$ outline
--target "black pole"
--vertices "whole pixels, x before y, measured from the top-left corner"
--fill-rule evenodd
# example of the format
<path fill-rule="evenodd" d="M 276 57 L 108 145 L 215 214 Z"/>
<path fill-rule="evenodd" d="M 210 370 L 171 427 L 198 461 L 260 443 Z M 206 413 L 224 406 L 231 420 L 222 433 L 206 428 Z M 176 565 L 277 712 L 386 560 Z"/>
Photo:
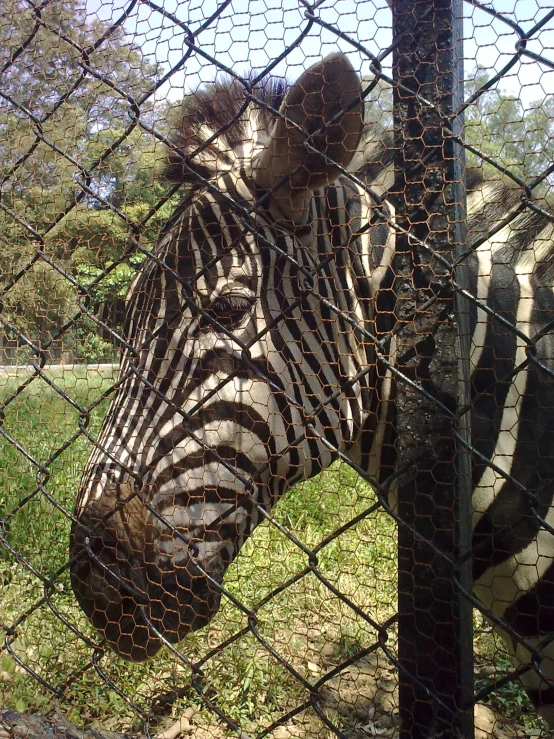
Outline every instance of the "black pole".
<path fill-rule="evenodd" d="M 398 465 L 414 460 L 413 466 L 398 479 L 398 513 L 404 524 L 399 526 L 399 638 L 401 739 L 426 739 L 431 736 L 473 738 L 472 611 L 464 592 L 471 588 L 471 459 L 460 439 L 469 441 L 469 415 L 456 412 L 469 400 L 469 338 L 468 315 L 460 298 L 452 292 L 452 270 L 441 261 L 440 256 L 452 263 L 465 246 L 465 200 L 463 148 L 452 139 L 464 125 L 460 117 L 454 117 L 463 98 L 462 0 L 393 0 L 394 67 L 395 187 L 397 223 L 411 235 L 398 235 L 395 259 L 396 274 L 397 318 L 403 325 L 398 335 L 397 353 L 399 368 L 425 392 L 398 380 Z M 458 267 L 454 278 L 464 285 L 464 267 Z"/>

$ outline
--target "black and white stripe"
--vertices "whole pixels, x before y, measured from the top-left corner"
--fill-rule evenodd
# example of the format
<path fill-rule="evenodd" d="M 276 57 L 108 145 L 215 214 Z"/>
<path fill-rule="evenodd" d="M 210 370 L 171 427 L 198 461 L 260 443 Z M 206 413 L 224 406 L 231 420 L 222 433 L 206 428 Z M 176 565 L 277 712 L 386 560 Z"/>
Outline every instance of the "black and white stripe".
<path fill-rule="evenodd" d="M 178 143 L 182 154 L 170 157 L 169 176 L 185 183 L 186 193 L 130 292 L 125 339 L 136 351 L 123 350 L 119 387 L 85 472 L 76 510 L 80 524 L 73 531 L 73 585 L 83 607 L 121 655 L 140 660 L 158 650 L 161 642 L 153 627 L 173 641 L 208 621 L 218 607 L 220 594 L 206 573 L 217 582 L 261 517 L 258 504 L 267 510 L 290 486 L 330 465 L 339 450 L 380 480 L 394 467 L 394 381 L 376 360 L 376 349 L 369 337 L 385 333 L 394 325 L 392 203 L 386 200 L 392 181 L 392 152 L 386 141 L 375 142 L 361 126 L 361 106 L 352 107 L 360 86 L 346 58 L 335 54 L 307 71 L 290 91 L 269 84 L 256 92 L 261 104 L 248 104 L 236 83 L 215 87 L 188 100 Z M 519 204 L 519 193 L 502 182 L 483 182 L 474 173 L 468 177 L 468 241 L 476 247 L 471 262 L 471 291 L 499 320 L 477 304 L 471 307 L 473 394 L 475 592 L 483 603 L 533 645 L 554 629 L 554 228 L 549 218 L 520 211 L 501 229 L 501 222 Z M 332 127 L 313 144 L 328 158 L 306 153 L 303 136 L 269 112 L 268 105 L 311 133 L 350 104 L 351 113 L 337 119 L 343 138 Z M 542 714 L 554 725 L 554 689 L 531 669 L 522 679 Z M 312 120 L 300 105 L 307 94 L 321 96 L 321 111 Z M 554 679 L 554 644 L 545 645 L 542 675 Z M 505 636 L 516 658 L 525 664 L 531 659 L 517 641 Z M 135 591 L 146 599 L 148 616 L 141 610 Z M 334 162 L 356 174 L 354 181 L 340 172 Z"/>

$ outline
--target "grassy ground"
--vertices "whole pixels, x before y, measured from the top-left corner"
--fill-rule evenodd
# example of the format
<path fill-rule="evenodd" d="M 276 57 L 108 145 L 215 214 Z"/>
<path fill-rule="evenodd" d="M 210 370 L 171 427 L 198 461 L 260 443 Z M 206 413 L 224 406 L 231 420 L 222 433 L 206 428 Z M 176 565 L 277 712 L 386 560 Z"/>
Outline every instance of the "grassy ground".
<path fill-rule="evenodd" d="M 49 384 L 38 377 L 6 407 L 0 440 L 0 518 L 7 517 L 1 534 L 17 555 L 0 546 L 0 625 L 9 638 L 0 653 L 0 706 L 44 713 L 57 702 L 70 721 L 115 730 L 141 730 L 143 722 L 136 710 L 156 711 L 164 722 L 184 713 L 192 720 L 196 738 L 237 735 L 207 706 L 210 702 L 251 736 L 310 699 L 306 684 L 312 684 L 351 656 L 378 643 L 376 628 L 332 592 L 334 587 L 379 625 L 396 611 L 396 533 L 393 521 L 380 509 L 327 542 L 318 555 L 317 573 L 308 570 L 308 556 L 270 523 L 259 526 L 226 576 L 225 587 L 245 608 L 256 610 L 257 628 L 233 640 L 249 623 L 244 613 L 227 599 L 210 625 L 187 638 L 179 647 L 186 661 L 202 661 L 202 674 L 195 679 L 188 665 L 167 651 L 146 665 L 128 665 L 108 653 L 95 657 L 92 650 L 72 629 L 97 640 L 75 603 L 64 567 L 68 556 L 69 521 L 64 511 L 71 511 L 80 476 L 92 445 L 79 430 L 79 419 L 95 434 L 108 404 L 105 400 L 88 413 L 114 381 L 114 369 L 59 368 L 48 373 L 48 378 L 73 401 L 65 399 Z M 315 713 L 319 710 L 351 736 L 395 735 L 397 700 L 395 673 L 382 650 L 376 649 L 322 687 L 320 707 L 311 707 L 288 719 L 272 735 L 279 739 L 296 736 L 334 736 Z M 335 466 L 291 492 L 276 508 L 276 518 L 309 548 L 315 547 L 374 502 L 374 494 L 347 466 Z M 528 711 L 520 688 L 512 688 L 495 699 L 521 723 Z M 29 373 L 0 373 L 0 401 L 8 399 Z M 496 646 L 486 629 L 478 635 L 483 664 L 488 664 Z M 304 572 L 291 586 L 275 593 L 281 584 Z M 396 635 L 391 627 L 389 645 L 394 653 Z M 530 719 L 529 732 L 538 728 Z"/>

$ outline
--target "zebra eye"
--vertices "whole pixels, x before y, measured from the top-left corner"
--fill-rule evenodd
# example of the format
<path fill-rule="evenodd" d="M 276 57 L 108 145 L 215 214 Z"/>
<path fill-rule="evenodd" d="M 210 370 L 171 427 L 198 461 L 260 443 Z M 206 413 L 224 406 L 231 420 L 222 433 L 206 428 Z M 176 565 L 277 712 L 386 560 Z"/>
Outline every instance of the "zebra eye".
<path fill-rule="evenodd" d="M 209 311 L 207 311 L 213 318 L 226 327 L 235 327 L 241 322 L 245 315 L 250 312 L 253 305 L 253 300 L 245 296 L 233 294 L 219 296 L 213 303 Z"/>

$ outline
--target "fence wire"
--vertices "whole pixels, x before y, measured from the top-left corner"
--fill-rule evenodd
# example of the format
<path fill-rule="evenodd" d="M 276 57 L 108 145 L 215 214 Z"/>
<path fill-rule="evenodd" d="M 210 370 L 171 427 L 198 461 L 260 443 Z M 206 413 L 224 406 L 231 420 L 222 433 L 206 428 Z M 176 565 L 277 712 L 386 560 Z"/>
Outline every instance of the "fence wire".
<path fill-rule="evenodd" d="M 430 218 L 425 239 L 414 223 L 409 244 L 433 255 L 414 278 L 415 299 L 401 292 L 405 262 L 386 260 L 405 227 L 393 216 L 402 195 L 393 185 L 393 90 L 402 95 L 403 83 L 391 71 L 398 38 L 387 3 L 374 0 L 164 3 L 3 0 L 0 18 L 1 276 L 0 323 L 0 586 L 0 736 L 80 736 L 72 726 L 87 726 L 95 736 L 298 737 L 400 736 L 397 582 L 398 528 L 405 525 L 393 502 L 395 482 L 413 468 L 413 459 L 392 460 L 393 385 L 412 387 L 436 409 L 436 418 L 455 415 L 432 376 L 433 349 L 453 317 L 448 300 L 462 291 L 476 320 L 470 359 L 474 371 L 473 416 L 488 422 L 489 439 L 472 440 L 473 477 L 487 492 L 476 497 L 474 557 L 499 568 L 465 597 L 474 608 L 476 737 L 550 736 L 519 681 L 526 681 L 536 705 L 552 697 L 553 579 L 552 458 L 553 308 L 552 224 L 554 8 L 525 1 L 464 4 L 465 99 L 442 129 L 450 140 L 463 111 L 469 216 L 467 246 L 454 264 L 435 250 L 434 232 L 444 229 Z M 304 70 L 338 49 L 347 54 L 362 84 L 366 162 L 354 170 L 336 142 L 336 126 L 348 136 L 350 116 L 361 116 L 354 96 L 342 89 L 331 115 L 303 131 L 303 159 L 295 159 L 294 141 L 310 113 L 279 107 Z M 345 223 L 333 251 L 305 247 L 311 226 L 299 221 L 295 190 L 308 187 L 298 171 L 327 167 L 361 203 L 357 224 Z M 269 185 L 252 166 L 251 138 L 229 135 L 252 101 L 261 107 L 267 128 L 258 138 L 264 148 L 274 117 L 287 125 L 266 166 L 277 172 Z M 245 243 L 259 259 L 264 294 L 208 293 L 233 267 L 237 246 Z M 352 453 L 357 406 L 383 436 L 381 474 L 366 449 Z M 452 279 L 453 268 L 484 252 L 468 290 Z M 263 420 L 274 431 L 265 460 L 253 441 Z M 249 447 L 232 447 L 226 421 L 250 430 Z M 408 325 L 424 332 L 404 355 L 394 352 Z M 355 252 L 363 241 L 373 250 L 352 260 L 356 286 L 338 247 Z M 330 196 L 316 207 L 321 223 L 344 206 Z M 170 251 L 185 230 L 198 249 L 187 254 Z M 439 326 L 417 323 L 444 300 Z M 526 581 L 530 592 L 517 618 L 510 611 Z M 240 288 L 253 284 L 248 259 L 234 265 L 245 276 Z M 345 335 L 337 362 L 333 358 L 334 325 Z M 243 548 L 222 554 L 230 528 Z M 354 343 L 375 358 L 365 366 L 351 353 Z M 184 473 L 199 482 L 179 498 Z M 232 503 L 217 489 L 219 479 L 235 491 Z M 213 130 L 198 113 L 197 89 L 206 89 L 202 110 Z M 426 180 L 423 187 L 441 194 L 446 183 Z M 240 410 L 230 409 L 230 387 L 240 399 Z M 256 319 L 245 333 L 241 321 L 253 310 Z M 125 298 L 131 286 L 132 311 L 125 320 Z M 290 182 L 286 204 L 274 196 Z M 161 174 L 169 151 L 171 177 Z M 250 183 L 240 190 L 230 172 Z M 261 523 L 248 538 L 248 519 Z M 217 552 L 218 567 L 201 552 Z M 184 635 L 184 620 L 200 629 Z M 329 338 L 314 351 L 314 336 Z M 290 342 L 290 322 L 301 334 Z M 228 408 L 215 414 L 213 398 Z M 332 238 L 322 229 L 318 244 Z"/>

